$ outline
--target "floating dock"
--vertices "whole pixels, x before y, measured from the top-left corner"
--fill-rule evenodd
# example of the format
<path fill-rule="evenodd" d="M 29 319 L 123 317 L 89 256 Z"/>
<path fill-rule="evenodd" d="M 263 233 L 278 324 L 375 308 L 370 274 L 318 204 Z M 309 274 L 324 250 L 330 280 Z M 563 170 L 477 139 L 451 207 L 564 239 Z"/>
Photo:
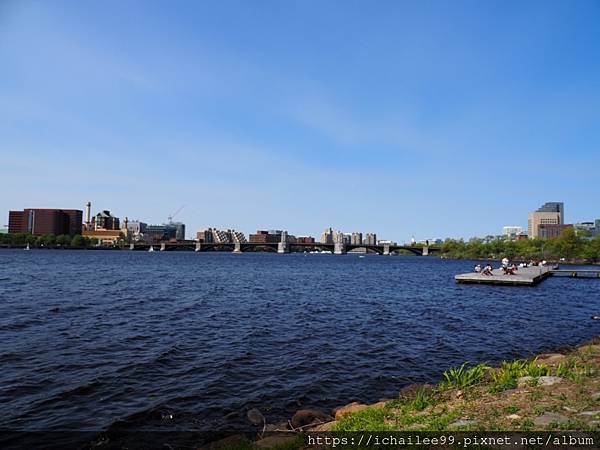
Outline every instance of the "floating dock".
<path fill-rule="evenodd" d="M 577 278 L 600 278 L 600 270 L 588 269 L 563 269 L 559 270 L 555 269 L 551 271 L 553 276 L 559 276 Z"/>
<path fill-rule="evenodd" d="M 523 267 L 518 269 L 513 275 L 508 275 L 503 273 L 502 269 L 494 269 L 492 272 L 493 275 L 486 275 L 474 272 L 456 275 L 455 280 L 459 283 L 484 284 L 501 285 L 528 286 L 532 286 L 537 284 L 553 274 L 552 273 L 558 266 L 534 266 L 532 267 Z"/>

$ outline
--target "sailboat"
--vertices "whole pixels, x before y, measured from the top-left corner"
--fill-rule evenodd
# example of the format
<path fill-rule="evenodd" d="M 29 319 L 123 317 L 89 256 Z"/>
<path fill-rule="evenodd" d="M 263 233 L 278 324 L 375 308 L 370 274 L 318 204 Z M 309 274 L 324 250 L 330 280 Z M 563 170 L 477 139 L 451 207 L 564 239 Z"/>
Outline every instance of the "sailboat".
<path fill-rule="evenodd" d="M 25 249 L 23 250 L 30 250 L 30 245 L 28 242 L 27 245 Z"/>
<path fill-rule="evenodd" d="M 154 249 L 152 245 L 151 245 L 148 251 L 150 252 L 154 252 Z"/>

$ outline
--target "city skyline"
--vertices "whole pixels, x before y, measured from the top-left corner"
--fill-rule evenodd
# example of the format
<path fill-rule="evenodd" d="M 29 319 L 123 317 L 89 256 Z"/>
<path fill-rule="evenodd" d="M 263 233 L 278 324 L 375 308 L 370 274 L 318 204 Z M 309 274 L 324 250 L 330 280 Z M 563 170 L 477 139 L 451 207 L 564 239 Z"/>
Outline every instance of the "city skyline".
<path fill-rule="evenodd" d="M 284 229 L 296 235 L 320 236 L 325 227 L 369 233 L 400 242 L 417 239 L 498 235 L 503 225 L 527 226 L 527 214 L 546 201 L 556 199 L 568 205 L 566 222 L 592 221 L 600 215 L 589 200 L 600 194 L 596 173 L 600 163 L 596 119 L 600 114 L 600 60 L 594 56 L 600 42 L 597 30 L 600 8 L 596 2 L 492 3 L 462 2 L 456 5 L 383 2 L 375 10 L 356 3 L 268 3 L 264 9 L 242 2 L 219 4 L 180 2 L 175 6 L 143 2 L 88 4 L 64 1 L 51 4 L 9 1 L 0 4 L 0 60 L 5 68 L 0 74 L 1 190 L 0 212 L 38 207 L 83 209 L 87 200 L 120 216 L 160 225 L 182 204 L 187 205 L 176 218 L 187 225 L 188 237 L 204 227 L 233 228 L 249 232 L 265 228 Z"/>

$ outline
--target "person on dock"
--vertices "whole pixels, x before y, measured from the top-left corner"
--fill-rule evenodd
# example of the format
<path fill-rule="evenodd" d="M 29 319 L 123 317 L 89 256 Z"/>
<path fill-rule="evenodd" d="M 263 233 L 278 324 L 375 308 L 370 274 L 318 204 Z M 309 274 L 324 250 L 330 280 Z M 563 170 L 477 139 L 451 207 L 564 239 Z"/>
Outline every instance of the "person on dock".
<path fill-rule="evenodd" d="M 478 274 L 480 274 L 482 272 L 482 268 L 480 264 L 477 264 L 474 269 L 474 272 Z"/>
<path fill-rule="evenodd" d="M 491 264 L 488 263 L 484 268 L 482 272 L 483 275 L 491 276 L 493 275 L 492 271 L 492 267 Z"/>

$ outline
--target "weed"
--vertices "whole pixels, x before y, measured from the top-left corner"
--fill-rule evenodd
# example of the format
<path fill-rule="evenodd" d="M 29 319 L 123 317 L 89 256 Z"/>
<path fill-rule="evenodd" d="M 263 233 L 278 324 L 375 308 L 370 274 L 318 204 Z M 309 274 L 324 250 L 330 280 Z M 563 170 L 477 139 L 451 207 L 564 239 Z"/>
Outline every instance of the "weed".
<path fill-rule="evenodd" d="M 489 366 L 482 364 L 467 368 L 467 361 L 459 367 L 448 370 L 443 373 L 444 380 L 440 385 L 440 389 L 447 389 L 456 388 L 461 389 L 478 384 L 484 379 L 485 375 L 489 368 Z"/>
<path fill-rule="evenodd" d="M 503 361 L 500 368 L 492 371 L 492 380 L 493 384 L 492 388 L 492 392 L 499 392 L 510 389 L 513 389 L 517 387 L 517 381 L 519 377 L 523 376 L 524 371 L 526 366 L 525 362 L 517 360 L 511 362 Z"/>
<path fill-rule="evenodd" d="M 533 429 L 534 427 L 534 423 L 532 420 L 528 419 L 527 419 L 523 421 L 520 426 L 521 430 L 525 431 L 529 431 Z"/>
<path fill-rule="evenodd" d="M 536 359 L 524 365 L 521 372 L 521 376 L 530 376 L 536 378 L 542 376 L 546 376 L 550 374 L 550 368 L 546 365 L 537 363 L 537 357 Z"/>

